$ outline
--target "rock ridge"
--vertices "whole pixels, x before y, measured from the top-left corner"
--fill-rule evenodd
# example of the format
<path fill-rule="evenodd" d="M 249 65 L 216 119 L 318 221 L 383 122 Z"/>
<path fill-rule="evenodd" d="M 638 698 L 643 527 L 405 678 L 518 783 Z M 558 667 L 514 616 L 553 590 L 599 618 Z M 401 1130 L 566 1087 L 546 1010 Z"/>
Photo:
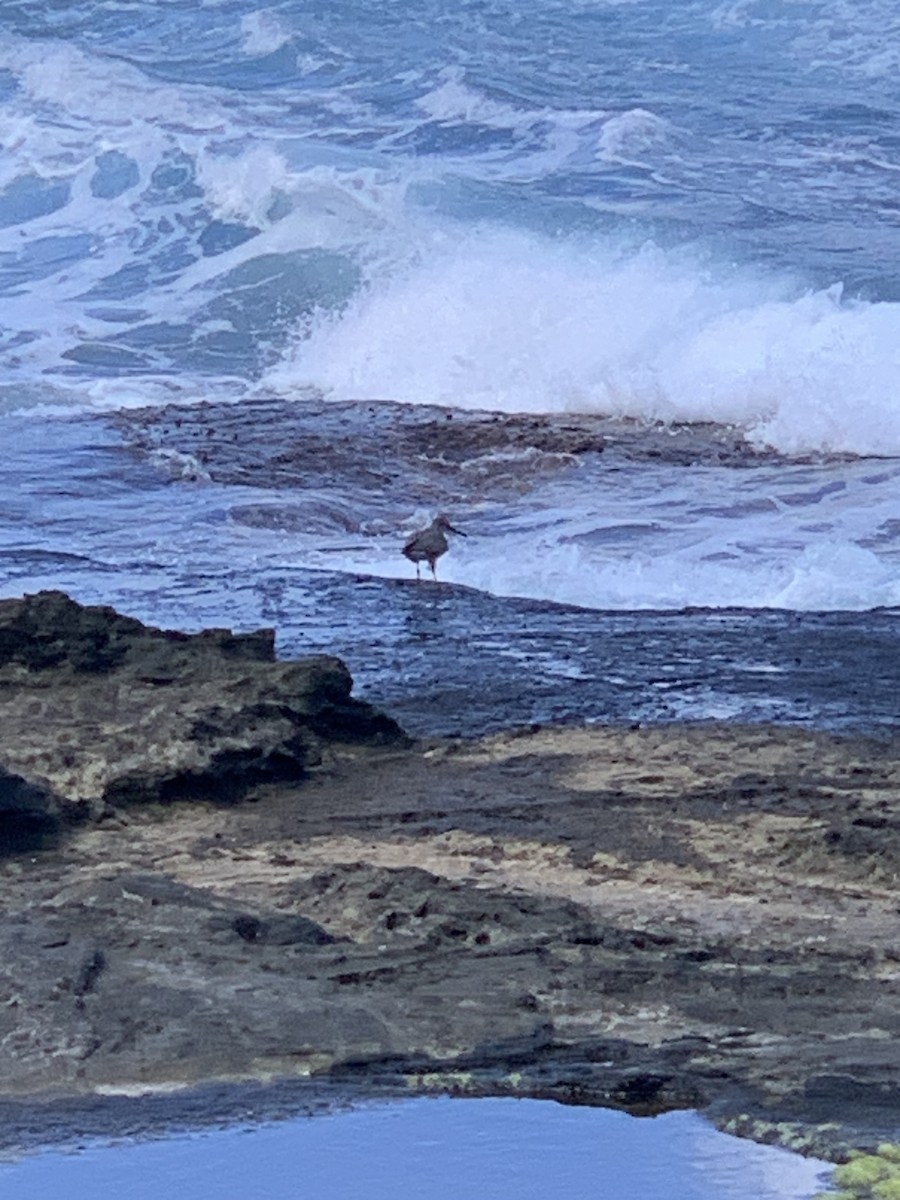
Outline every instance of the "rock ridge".
<path fill-rule="evenodd" d="M 31 830 L 46 829 L 59 819 L 107 813 L 109 806 L 151 801 L 164 803 L 190 796 L 226 800 L 240 796 L 250 785 L 265 780 L 298 780 L 322 757 L 323 747 L 336 742 L 401 742 L 404 735 L 393 720 L 352 696 L 352 677 L 341 660 L 325 654 L 290 662 L 275 661 L 273 629 L 241 634 L 218 628 L 193 635 L 152 628 L 106 607 L 80 605 L 62 592 L 44 592 L 0 603 L 0 812 L 0 825 L 13 842 Z"/>

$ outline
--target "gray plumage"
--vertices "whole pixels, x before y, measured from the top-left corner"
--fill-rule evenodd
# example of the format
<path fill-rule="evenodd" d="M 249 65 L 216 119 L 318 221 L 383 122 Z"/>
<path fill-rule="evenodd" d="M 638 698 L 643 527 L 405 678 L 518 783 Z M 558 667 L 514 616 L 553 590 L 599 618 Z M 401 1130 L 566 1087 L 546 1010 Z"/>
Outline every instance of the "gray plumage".
<path fill-rule="evenodd" d="M 436 517 L 428 527 L 413 534 L 404 545 L 402 552 L 408 559 L 416 564 L 417 580 L 420 580 L 420 562 L 427 561 L 436 582 L 435 564 L 438 558 L 446 552 L 449 544 L 446 537 L 447 531 L 463 536 L 468 536 L 453 526 L 445 515 L 441 514 Z"/>

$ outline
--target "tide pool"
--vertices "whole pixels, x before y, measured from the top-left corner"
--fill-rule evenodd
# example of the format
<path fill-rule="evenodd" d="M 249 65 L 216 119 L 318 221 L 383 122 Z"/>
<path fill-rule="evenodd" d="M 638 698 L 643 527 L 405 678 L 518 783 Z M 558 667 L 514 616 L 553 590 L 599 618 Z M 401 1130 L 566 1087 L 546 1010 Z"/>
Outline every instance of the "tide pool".
<path fill-rule="evenodd" d="M 191 1200 L 398 1200 L 481 1200 L 648 1200 L 805 1200 L 817 1191 L 828 1164 L 719 1133 L 694 1113 L 679 1112 L 642 1120 L 617 1111 L 563 1106 L 547 1101 L 504 1099 L 465 1100 L 443 1098 L 376 1104 L 256 1126 L 241 1126 L 151 1140 L 84 1143 L 75 1149 L 48 1150 L 0 1165 L 0 1194 L 22 1200 L 156 1200 L 160 1196 Z"/>

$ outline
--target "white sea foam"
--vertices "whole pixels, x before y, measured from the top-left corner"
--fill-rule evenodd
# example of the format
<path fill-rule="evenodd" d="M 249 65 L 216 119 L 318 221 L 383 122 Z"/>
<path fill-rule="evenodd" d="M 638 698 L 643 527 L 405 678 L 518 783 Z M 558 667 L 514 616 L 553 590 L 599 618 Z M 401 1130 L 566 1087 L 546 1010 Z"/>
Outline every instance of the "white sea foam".
<path fill-rule="evenodd" d="M 636 108 L 613 116 L 605 121 L 597 139 L 597 158 L 604 161 L 631 161 L 643 151 L 664 141 L 670 129 L 669 122 L 642 108 Z"/>
<path fill-rule="evenodd" d="M 537 547 L 524 538 L 519 547 L 507 546 L 501 561 L 469 557 L 477 552 L 467 546 L 447 564 L 446 576 L 501 595 L 528 595 L 597 609 L 678 609 L 694 605 L 824 610 L 861 609 L 882 605 L 889 607 L 900 604 L 900 578 L 895 565 L 879 560 L 874 553 L 854 545 L 819 536 L 804 548 L 774 547 L 761 539 L 752 550 L 733 559 L 711 561 L 699 548 L 668 544 L 664 535 L 633 554 L 614 556 L 598 548 L 560 543 L 548 534 Z M 750 543 L 755 532 L 750 521 L 742 532 Z"/>
<path fill-rule="evenodd" d="M 539 115 L 493 99 L 466 83 L 464 70 L 455 66 L 442 69 L 439 74 L 440 84 L 416 100 L 417 107 L 435 120 L 450 122 L 463 121 L 503 129 L 514 129 L 533 124 Z"/>
<path fill-rule="evenodd" d="M 743 426 L 757 442 L 788 452 L 823 451 L 863 454 L 900 454 L 900 409 L 895 396 L 900 364 L 900 304 L 845 300 L 839 287 L 803 293 L 790 281 L 726 272 L 648 246 L 629 256 L 598 245 L 551 243 L 523 234 L 484 230 L 478 235 L 436 236 L 418 260 L 375 281 L 339 315 L 323 316 L 308 340 L 298 340 L 266 383 L 285 392 L 298 385 L 318 385 L 340 398 L 382 398 L 511 411 L 592 411 L 662 420 L 712 421 Z"/>
<path fill-rule="evenodd" d="M 244 51 L 250 55 L 269 54 L 278 50 L 290 40 L 290 31 L 279 17 L 276 10 L 262 9 L 242 15 L 240 24 Z"/>
<path fill-rule="evenodd" d="M 447 124 L 470 124 L 498 130 L 507 130 L 520 135 L 531 133 L 539 126 L 543 127 L 548 149 L 558 151 L 561 144 L 567 152 L 577 147 L 577 133 L 603 124 L 608 115 L 604 109 L 529 107 L 494 99 L 467 81 L 464 69 L 457 66 L 443 68 L 438 74 L 439 84 L 417 99 L 416 107 L 432 120 Z M 626 113 L 611 121 L 621 120 L 626 125 L 646 124 L 644 118 L 652 114 L 640 114 L 631 121 L 632 113 Z M 532 168 L 541 155 L 526 154 L 524 159 Z M 616 137 L 614 125 L 610 137 Z"/>
<path fill-rule="evenodd" d="M 891 0 L 833 0 L 817 19 L 800 26 L 792 40 L 792 47 L 805 58 L 808 56 L 811 66 L 872 79 L 890 78 L 896 75 L 900 62 L 896 36 L 900 28 L 896 6 Z"/>
<path fill-rule="evenodd" d="M 760 9 L 758 0 L 727 0 L 727 2 L 717 6 L 711 12 L 708 18 L 712 27 L 718 29 L 745 28 L 755 25 L 765 23 L 765 17 Z"/>
<path fill-rule="evenodd" d="M 258 145 L 233 156 L 205 154 L 199 159 L 197 176 L 212 210 L 221 217 L 248 221 L 260 227 L 268 224 L 270 211 L 274 197 L 279 190 L 284 193 L 290 190 L 292 185 L 290 172 L 283 156 L 271 146 Z"/>
<path fill-rule="evenodd" d="M 120 305 L 136 311 L 136 321 L 191 322 L 211 293 L 199 291 L 254 256 L 360 245 L 376 235 L 384 218 L 378 209 L 395 204 L 389 181 L 349 156 L 345 166 L 310 162 L 297 152 L 304 140 L 248 139 L 239 103 L 221 103 L 212 89 L 157 83 L 129 64 L 63 43 L 0 37 L 4 65 L 20 84 L 0 114 L 0 135 L 6 152 L 0 162 L 0 189 L 7 189 L 14 217 L 5 224 L 0 212 L 0 247 L 3 287 L 16 286 L 16 303 L 5 305 L 3 324 L 10 342 L 20 332 L 14 354 L 1 352 L 3 366 L 22 380 L 70 370 L 65 355 L 123 330 L 128 319 L 107 323 L 102 314 Z M 196 237 L 213 218 L 255 226 L 261 236 L 212 254 Z M 99 192 L 93 187 L 103 160 L 119 160 L 124 181 Z M 35 197 L 31 209 L 20 198 L 30 187 Z M 128 274 L 146 282 L 129 291 Z M 43 204 L 41 190 L 57 189 Z M 126 277 L 122 290 L 115 281 L 119 272 Z M 164 352 L 153 366 L 166 367 Z M 184 231 L 193 230 L 193 246 Z"/>
<path fill-rule="evenodd" d="M 221 110 L 209 100 L 203 88 L 188 86 L 174 86 L 156 83 L 128 64 L 89 54 L 68 43 L 26 42 L 20 39 L 3 39 L 4 65 L 16 73 L 21 82 L 24 97 L 37 106 L 49 105 L 69 120 L 107 123 L 113 127 L 126 127 L 132 120 L 147 130 L 155 124 L 176 124 L 198 132 L 221 126 Z"/>

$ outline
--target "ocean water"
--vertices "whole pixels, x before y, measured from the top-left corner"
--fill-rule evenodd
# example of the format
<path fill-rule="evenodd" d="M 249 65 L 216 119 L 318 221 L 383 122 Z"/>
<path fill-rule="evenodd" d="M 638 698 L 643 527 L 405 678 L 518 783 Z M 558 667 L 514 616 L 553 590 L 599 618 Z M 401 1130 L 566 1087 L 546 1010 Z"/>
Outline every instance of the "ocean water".
<path fill-rule="evenodd" d="M 159 564 L 174 524 L 229 562 L 262 572 L 285 563 L 403 576 L 397 543 L 431 513 L 395 505 L 374 530 L 294 530 L 249 544 L 239 529 L 206 521 L 211 506 L 227 513 L 230 499 L 121 463 L 93 492 L 82 484 L 102 413 L 163 402 L 310 396 L 540 413 L 597 412 L 657 422 L 705 420 L 740 427 L 753 444 L 805 459 L 744 470 L 639 468 L 624 472 L 589 471 L 498 505 L 473 496 L 452 514 L 471 536 L 442 562 L 443 577 L 492 592 L 624 610 L 702 605 L 854 610 L 900 605 L 897 475 L 900 452 L 900 113 L 896 11 L 886 0 L 509 0 L 274 1 L 242 0 L 4 0 L 0 31 L 0 435 L 9 467 L 0 500 L 7 523 L 0 583 L 8 593 L 30 584 L 71 584 L 45 554 L 104 552 L 96 564 L 115 602 L 120 571 L 140 574 L 163 614 L 171 577 Z M 44 553 L 42 571 L 22 572 L 23 552 Z M 83 579 L 85 599 L 105 590 Z"/>

